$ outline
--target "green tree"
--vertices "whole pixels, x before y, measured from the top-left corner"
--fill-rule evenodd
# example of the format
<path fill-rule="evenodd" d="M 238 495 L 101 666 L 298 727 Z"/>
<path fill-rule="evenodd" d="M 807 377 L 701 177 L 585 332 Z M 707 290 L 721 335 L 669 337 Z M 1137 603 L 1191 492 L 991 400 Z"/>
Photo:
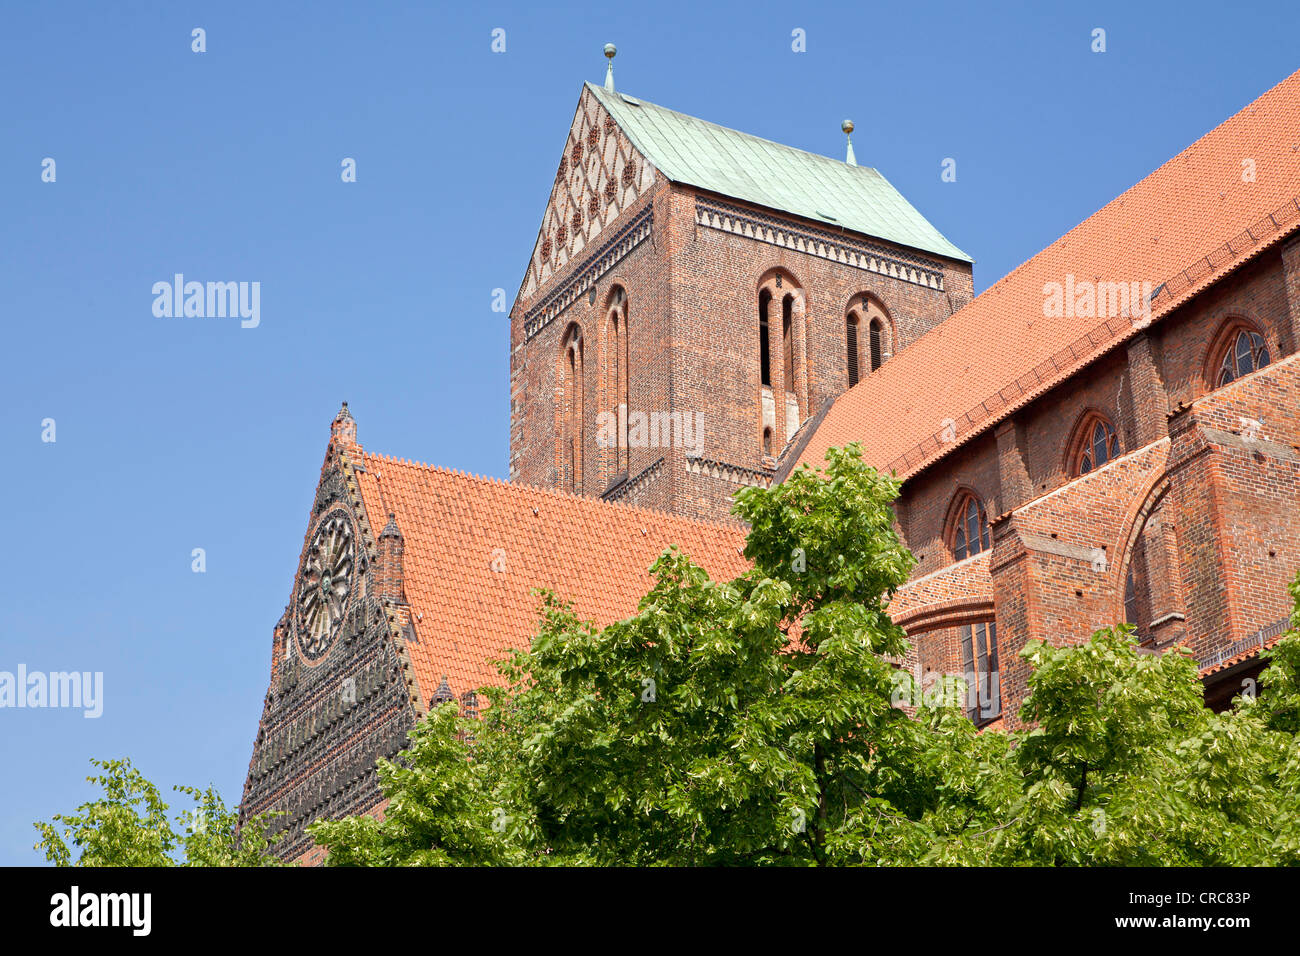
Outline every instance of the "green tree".
<path fill-rule="evenodd" d="M 1225 715 L 1206 710 L 1195 664 L 1185 652 L 1141 654 L 1126 627 L 1100 631 L 1089 642 L 1060 648 L 1033 641 L 1021 652 L 1033 667 L 1019 731 L 977 730 L 953 701 L 922 702 L 911 716 L 894 703 L 915 698 L 908 676 L 895 667 L 907 644 L 884 607 L 914 565 L 893 528 L 891 508 L 899 485 L 864 465 L 854 446 L 830 452 L 824 474 L 801 469 L 778 487 L 741 491 L 735 512 L 751 525 L 745 552 L 753 568 L 733 581 L 715 582 L 686 556 L 670 548 L 652 565 L 653 585 L 633 617 L 597 630 L 552 595 L 543 593 L 540 630 L 529 649 L 511 654 L 481 720 L 456 719 L 450 704 L 431 714 L 398 760 L 380 766 L 388 817 L 313 824 L 310 830 L 336 864 L 543 864 L 714 865 L 724 864 L 1185 865 L 1295 863 L 1300 845 L 1300 637 L 1291 636 L 1274 647 L 1261 701 L 1244 697 Z M 1300 609 L 1300 577 L 1291 589 Z"/>
<path fill-rule="evenodd" d="M 47 860 L 58 866 L 74 866 L 73 853 L 76 866 L 149 867 L 177 865 L 194 866 L 238 866 L 279 865 L 269 854 L 265 815 L 251 820 L 238 830 L 238 812 L 227 808 L 215 788 L 175 787 L 194 801 L 194 809 L 183 814 L 179 833 L 157 788 L 127 759 L 103 761 L 91 759 L 91 763 L 104 772 L 86 779 L 102 788 L 104 796 L 81 805 L 74 815 L 55 815 L 51 821 L 33 824 L 42 836 L 34 848 L 43 851 Z"/>
<path fill-rule="evenodd" d="M 411 745 L 399 761 L 378 761 L 379 783 L 388 801 L 382 820 L 366 815 L 313 823 L 309 830 L 318 843 L 330 847 L 329 864 L 342 866 L 447 865 L 501 865 L 521 859 L 503 837 L 509 823 L 506 811 L 493 803 L 486 777 L 490 762 L 470 759 L 470 751 L 457 732 L 456 704 L 450 701 L 433 710 L 411 734 Z"/>
<path fill-rule="evenodd" d="M 1157 655 L 1140 650 L 1126 625 L 1099 631 L 1087 642 L 1059 647 L 1033 640 L 1020 652 L 1031 668 L 1017 731 L 977 730 L 951 695 L 920 701 L 901 662 L 908 645 L 884 608 L 914 565 L 894 530 L 891 505 L 899 484 L 865 466 L 855 446 L 830 452 L 824 473 L 801 469 L 779 486 L 741 491 L 735 512 L 751 525 L 744 552 L 752 567 L 733 581 L 716 582 L 686 556 L 670 548 L 651 567 L 653 583 L 634 616 L 599 629 L 581 620 L 556 596 L 542 592 L 540 628 L 530 648 L 508 655 L 481 719 L 458 718 L 454 702 L 435 709 L 412 733 L 409 749 L 378 766 L 385 814 L 316 822 L 308 828 L 333 865 L 1295 865 L 1300 855 L 1300 576 L 1290 585 L 1296 608 L 1292 633 L 1267 652 L 1260 699 L 1244 693 L 1225 714 L 1206 709 L 1196 662 L 1180 647 Z M 267 862 L 264 820 L 248 822 L 236 838 L 235 817 L 213 792 L 178 787 L 198 804 L 183 835 L 173 830 L 158 791 L 125 760 L 100 764 L 105 797 L 38 827 L 49 859 L 95 865 L 231 865 Z"/>
<path fill-rule="evenodd" d="M 486 692 L 492 702 L 483 721 L 445 725 L 438 736 L 423 735 L 401 763 L 424 777 L 392 792 L 405 797 L 453 775 L 476 793 L 462 797 L 475 815 L 465 820 L 445 795 L 424 803 L 421 824 L 315 824 L 311 834 L 330 849 L 330 862 L 419 862 L 430 834 L 445 836 L 431 848 L 464 863 L 500 862 L 499 842 L 470 838 L 471 853 L 455 855 L 450 834 L 464 840 L 495 822 L 518 858 L 532 862 L 652 865 L 882 862 L 895 857 L 903 806 L 918 812 L 934 801 L 912 783 L 911 766 L 931 749 L 924 728 L 891 702 L 898 685 L 894 660 L 906 653 L 905 637 L 883 608 L 914 562 L 894 531 L 892 509 L 898 483 L 862 465 L 857 448 L 830 453 L 825 476 L 803 468 L 773 489 L 745 489 L 736 512 L 752 526 L 744 552 L 754 567 L 732 582 L 715 582 L 686 556 L 671 548 L 651 567 L 654 583 L 633 617 L 598 630 L 579 620 L 553 596 L 544 595 L 542 627 L 529 650 L 515 653 L 502 669 L 505 688 Z M 473 754 L 452 738 L 474 736 Z"/>
<path fill-rule="evenodd" d="M 1262 676 L 1263 696 L 1240 695 L 1231 710 L 1218 715 L 1205 708 L 1197 664 L 1180 646 L 1158 655 L 1141 652 L 1125 626 L 1101 631 L 1085 644 L 1056 648 L 1034 640 L 1021 653 L 1034 667 L 1020 716 L 1027 728 L 1007 736 L 1005 760 L 990 762 L 980 779 L 980 809 L 955 827 L 949 806 L 927 815 L 923 823 L 934 831 L 934 848 L 925 858 L 933 862 L 994 865 L 1295 865 L 1300 859 L 1300 744 L 1296 736 L 1297 703 L 1300 699 L 1300 634 L 1292 633 L 1263 655 L 1271 663 Z M 1292 624 L 1300 624 L 1300 579 L 1290 586 L 1297 605 Z"/>

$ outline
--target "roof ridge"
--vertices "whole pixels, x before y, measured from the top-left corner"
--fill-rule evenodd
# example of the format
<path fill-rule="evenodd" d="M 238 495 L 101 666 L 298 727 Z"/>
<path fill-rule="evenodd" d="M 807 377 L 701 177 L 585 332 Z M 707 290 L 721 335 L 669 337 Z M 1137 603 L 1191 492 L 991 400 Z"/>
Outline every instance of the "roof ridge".
<path fill-rule="evenodd" d="M 793 215 L 826 228 L 826 219 L 846 233 L 864 236 L 964 264 L 973 261 L 913 205 L 878 169 L 762 137 L 646 100 L 583 83 L 582 93 L 613 119 L 631 144 L 666 180 Z"/>
<path fill-rule="evenodd" d="M 630 93 L 626 96 L 632 96 L 642 105 L 647 105 L 737 135 L 772 145 L 782 149 L 794 151 L 847 168 L 858 168 L 883 177 L 879 170 L 872 166 L 857 164 L 851 167 L 846 163 L 833 157 L 794 146 L 708 120 L 690 113 L 674 109 Z M 610 92 L 588 81 L 583 82 L 599 96 Z M 624 92 L 615 90 L 612 95 L 622 96 Z"/>
<path fill-rule="evenodd" d="M 487 485 L 534 493 L 566 502 L 612 508 L 656 518 L 667 518 L 674 522 L 695 525 L 713 530 L 732 531 L 741 530 L 747 526 L 740 519 L 732 518 L 715 521 L 675 514 L 667 510 L 638 505 L 615 503 L 600 498 L 574 494 L 531 484 L 525 484 L 491 476 L 481 476 L 462 471 L 449 466 L 413 462 L 374 452 L 366 451 L 362 455 L 386 462 L 443 474 Z"/>

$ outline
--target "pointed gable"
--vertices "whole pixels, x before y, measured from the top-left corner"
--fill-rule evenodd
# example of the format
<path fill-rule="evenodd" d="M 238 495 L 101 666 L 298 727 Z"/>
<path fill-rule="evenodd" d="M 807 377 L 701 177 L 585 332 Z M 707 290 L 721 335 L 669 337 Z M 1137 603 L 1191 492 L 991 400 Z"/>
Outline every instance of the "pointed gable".
<path fill-rule="evenodd" d="M 555 180 L 520 294 L 526 298 L 595 240 L 601 232 L 655 183 L 655 171 L 592 92 L 593 88 L 587 85 L 583 90 L 556 172 Z"/>

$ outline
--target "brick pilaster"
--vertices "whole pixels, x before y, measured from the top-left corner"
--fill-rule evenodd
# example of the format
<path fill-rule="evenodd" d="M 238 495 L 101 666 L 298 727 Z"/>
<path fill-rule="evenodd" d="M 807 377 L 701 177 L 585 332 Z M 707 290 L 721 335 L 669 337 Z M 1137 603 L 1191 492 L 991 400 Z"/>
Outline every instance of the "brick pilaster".
<path fill-rule="evenodd" d="M 1300 351 L 1300 236 L 1289 241 L 1281 250 L 1288 308 L 1288 323 L 1290 334 L 1289 346 L 1292 353 Z"/>
<path fill-rule="evenodd" d="M 1002 423 L 995 431 L 997 445 L 1000 488 L 996 511 L 1006 513 L 1014 510 L 1031 499 L 1033 488 L 1026 463 L 1027 449 L 1027 435 L 1023 422 L 1013 418 Z"/>
<path fill-rule="evenodd" d="M 1036 626 L 1037 612 L 1029 553 L 1019 534 L 1014 514 L 992 520 L 993 552 L 989 566 L 992 579 L 996 614 L 999 679 L 1005 724 L 1010 730 L 1020 726 L 1019 709 L 1027 691 L 1029 665 L 1018 655 L 1025 645 L 1041 629 Z"/>
<path fill-rule="evenodd" d="M 1166 509 L 1161 506 L 1150 518 L 1142 531 L 1140 545 L 1146 563 L 1151 615 L 1151 635 L 1157 645 L 1162 646 L 1181 640 L 1186 635 L 1184 588 L 1180 568 L 1175 528 L 1167 518 Z"/>
<path fill-rule="evenodd" d="M 1233 629 L 1229 605 L 1225 600 L 1226 564 L 1221 534 L 1223 521 L 1220 480 L 1212 461 L 1213 454 L 1201 433 L 1194 406 L 1183 403 L 1170 412 L 1168 422 L 1171 444 L 1169 460 L 1172 489 L 1162 510 L 1178 530 L 1180 577 L 1186 587 L 1187 628 L 1198 636 L 1192 650 L 1200 656 L 1210 648 L 1230 641 Z"/>
<path fill-rule="evenodd" d="M 1129 385 L 1133 411 L 1134 447 L 1143 447 L 1168 435 L 1169 397 L 1160 375 L 1152 342 L 1144 332 L 1130 341 L 1128 348 Z"/>

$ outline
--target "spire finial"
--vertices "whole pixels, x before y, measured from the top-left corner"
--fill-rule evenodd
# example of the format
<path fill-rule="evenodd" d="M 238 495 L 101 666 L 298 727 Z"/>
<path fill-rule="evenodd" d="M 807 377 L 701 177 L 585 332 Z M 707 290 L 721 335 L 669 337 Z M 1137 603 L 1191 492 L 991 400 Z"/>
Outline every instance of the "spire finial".
<path fill-rule="evenodd" d="M 344 447 L 356 445 L 357 424 L 350 412 L 347 402 L 343 402 L 339 411 L 331 423 L 331 431 L 332 441 Z"/>
<path fill-rule="evenodd" d="M 616 47 L 613 43 L 607 43 L 604 47 L 604 54 L 608 61 L 607 72 L 604 84 L 604 89 L 611 93 L 615 92 L 614 78 L 613 73 L 613 60 L 617 52 Z"/>
<path fill-rule="evenodd" d="M 857 165 L 852 143 L 851 137 L 854 127 L 852 120 L 846 119 L 841 124 L 842 131 L 846 134 L 847 146 L 846 164 L 852 166 Z"/>

